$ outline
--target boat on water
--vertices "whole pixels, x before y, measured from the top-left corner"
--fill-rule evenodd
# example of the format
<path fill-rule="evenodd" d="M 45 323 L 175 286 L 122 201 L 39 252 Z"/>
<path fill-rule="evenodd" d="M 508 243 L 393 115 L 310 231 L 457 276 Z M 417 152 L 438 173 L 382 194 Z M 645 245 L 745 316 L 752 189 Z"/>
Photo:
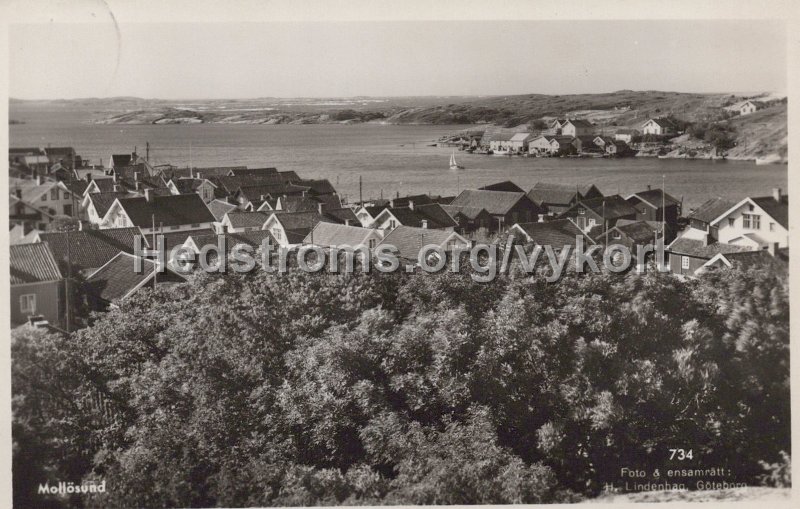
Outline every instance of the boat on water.
<path fill-rule="evenodd" d="M 510 150 L 504 149 L 499 149 L 493 151 L 492 155 L 497 156 L 511 156 L 512 154 Z"/>
<path fill-rule="evenodd" d="M 452 170 L 464 169 L 464 167 L 460 165 L 457 164 L 455 156 L 455 151 L 453 151 L 451 155 L 450 162 L 449 168 Z"/>
<path fill-rule="evenodd" d="M 783 162 L 781 157 L 776 154 L 771 154 L 765 157 L 755 158 L 755 165 L 761 165 L 778 164 Z"/>

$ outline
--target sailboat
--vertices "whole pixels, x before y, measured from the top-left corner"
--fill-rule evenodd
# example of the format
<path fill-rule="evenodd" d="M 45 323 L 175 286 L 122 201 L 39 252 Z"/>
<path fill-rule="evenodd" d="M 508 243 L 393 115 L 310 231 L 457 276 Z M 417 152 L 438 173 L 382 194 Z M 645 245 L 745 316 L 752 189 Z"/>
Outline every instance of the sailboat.
<path fill-rule="evenodd" d="M 453 150 L 450 160 L 450 164 L 449 165 L 451 170 L 464 169 L 464 167 L 460 165 L 457 164 L 455 157 L 455 151 Z"/>

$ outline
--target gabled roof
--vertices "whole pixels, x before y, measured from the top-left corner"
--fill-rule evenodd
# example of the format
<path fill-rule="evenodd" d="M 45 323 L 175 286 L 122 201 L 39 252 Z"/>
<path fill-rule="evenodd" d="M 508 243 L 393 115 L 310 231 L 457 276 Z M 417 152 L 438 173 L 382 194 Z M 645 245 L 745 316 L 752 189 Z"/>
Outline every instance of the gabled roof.
<path fill-rule="evenodd" d="M 468 243 L 457 233 L 448 231 L 405 226 L 401 225 L 390 232 L 385 237 L 378 245 L 391 245 L 397 248 L 399 257 L 404 259 L 417 260 L 421 248 L 427 245 L 433 244 L 438 246 L 442 246 L 450 239 L 454 237 L 468 245 Z"/>
<path fill-rule="evenodd" d="M 653 118 L 645 121 L 643 125 L 650 123 L 648 122 L 653 122 L 663 128 L 675 128 L 676 126 L 673 121 L 665 117 L 660 118 Z"/>
<path fill-rule="evenodd" d="M 568 206 L 573 199 L 579 194 L 578 186 L 572 186 L 568 184 L 537 182 L 527 194 L 530 199 L 538 205 L 553 205 Z"/>
<path fill-rule="evenodd" d="M 636 214 L 636 209 L 623 198 L 619 194 L 586 200 L 581 200 L 574 206 L 569 209 L 571 210 L 581 205 L 592 211 L 599 216 L 603 216 L 607 219 L 615 219 L 626 216 Z"/>
<path fill-rule="evenodd" d="M 278 202 L 280 205 L 280 210 L 288 212 L 313 211 L 318 211 L 320 206 L 321 202 L 306 196 L 290 195 L 292 196 L 282 196 L 278 198 Z"/>
<path fill-rule="evenodd" d="M 266 230 L 253 230 L 242 232 L 228 232 L 221 234 L 212 233 L 200 234 L 191 233 L 187 238 L 186 243 L 190 239 L 198 249 L 211 245 L 216 246 L 221 236 L 225 238 L 227 249 L 232 250 L 236 245 L 243 244 L 256 248 L 260 247 L 265 239 L 272 245 L 277 244 L 271 233 Z"/>
<path fill-rule="evenodd" d="M 251 228 L 256 227 L 261 228 L 272 214 L 272 212 L 258 211 L 248 212 L 236 210 L 232 210 L 223 215 L 227 218 L 232 228 Z"/>
<path fill-rule="evenodd" d="M 185 194 L 194 193 L 202 184 L 205 180 L 204 179 L 188 178 L 174 178 L 170 180 L 180 194 Z"/>
<path fill-rule="evenodd" d="M 90 200 L 100 218 L 103 218 L 113 203 L 119 198 L 125 198 L 133 196 L 126 192 L 101 192 L 99 193 L 89 193 L 86 198 L 86 199 Z"/>
<path fill-rule="evenodd" d="M 324 222 L 318 222 L 303 240 L 303 244 L 313 244 L 321 246 L 343 246 L 356 247 L 362 245 L 366 245 L 368 237 L 378 231 L 374 229 Z M 380 240 L 380 234 L 377 239 Z"/>
<path fill-rule="evenodd" d="M 89 293 L 106 302 L 115 302 L 127 298 L 154 278 L 156 264 L 153 260 L 140 258 L 141 268 L 141 273 L 135 272 L 137 256 L 121 252 L 87 278 L 85 287 Z M 165 268 L 165 272 L 156 274 L 157 281 L 166 282 L 183 282 L 185 278 Z"/>
<path fill-rule="evenodd" d="M 199 195 L 195 194 L 182 194 L 180 195 L 153 196 L 149 202 L 145 197 L 123 198 L 117 200 L 124 210 L 128 217 L 134 225 L 148 228 L 152 227 L 153 222 L 164 227 L 215 222 L 214 217 Z"/>
<path fill-rule="evenodd" d="M 318 223 L 322 221 L 329 222 L 334 222 L 338 223 L 338 220 L 325 214 L 320 214 L 316 211 L 294 212 L 285 212 L 277 211 L 269 215 L 274 216 L 286 230 L 308 230 L 304 233 L 307 233 Z"/>
<path fill-rule="evenodd" d="M 244 197 L 249 200 L 260 200 L 261 196 L 271 196 L 274 198 L 284 195 L 301 194 L 309 190 L 308 186 L 300 186 L 288 183 L 277 182 L 269 184 L 245 186 L 239 188 L 237 194 Z"/>
<path fill-rule="evenodd" d="M 347 207 L 340 207 L 342 208 L 323 209 L 323 214 L 331 218 L 337 222 L 341 223 L 345 223 L 345 221 L 349 221 L 352 224 L 360 224 L 358 219 L 353 210 Z"/>
<path fill-rule="evenodd" d="M 474 220 L 483 213 L 490 214 L 484 208 L 474 207 L 461 207 L 450 205 L 441 205 L 442 209 L 446 211 L 450 216 L 454 218 L 459 215 L 460 215 L 470 220 Z"/>
<path fill-rule="evenodd" d="M 199 168 L 195 167 L 191 168 L 170 168 L 160 169 L 161 173 L 165 179 L 182 178 L 193 178 L 200 174 L 204 178 L 209 178 L 213 176 L 226 176 L 234 172 L 248 169 L 244 166 L 229 166 L 227 167 L 207 167 Z"/>
<path fill-rule="evenodd" d="M 224 201 L 215 199 L 208 203 L 207 202 L 207 206 L 210 211 L 217 221 L 222 221 L 225 214 L 237 208 L 237 206 Z"/>
<path fill-rule="evenodd" d="M 735 201 L 730 200 L 720 197 L 709 199 L 688 215 L 688 218 L 698 220 L 707 223 L 711 223 L 721 215 L 736 205 Z"/>
<path fill-rule="evenodd" d="M 534 138 L 534 135 L 530 133 L 526 132 L 518 132 L 520 133 L 515 133 L 510 139 L 510 141 L 521 142 L 523 142 Z"/>
<path fill-rule="evenodd" d="M 131 164 L 132 160 L 132 154 L 113 154 L 112 159 L 114 167 L 121 166 L 126 166 Z"/>
<path fill-rule="evenodd" d="M 782 195 L 780 201 L 775 200 L 772 196 L 752 198 L 753 201 L 782 226 L 787 229 L 788 229 L 789 204 L 787 195 Z"/>
<path fill-rule="evenodd" d="M 567 124 L 571 124 L 576 127 L 581 127 L 590 128 L 595 127 L 591 123 L 583 119 L 568 119 L 562 126 Z"/>
<path fill-rule="evenodd" d="M 590 245 L 595 243 L 590 237 L 585 234 L 569 219 L 558 219 L 556 220 L 541 222 L 517 223 L 515 227 L 520 229 L 528 235 L 528 240 L 534 244 L 543 246 L 550 245 L 556 250 L 568 245 L 574 247 L 576 244 L 576 237 L 583 237 L 585 245 Z"/>
<path fill-rule="evenodd" d="M 415 205 L 414 209 L 421 217 L 429 221 L 429 227 L 445 228 L 458 226 L 457 222 L 438 202 L 425 205 Z"/>
<path fill-rule="evenodd" d="M 336 190 L 328 179 L 305 179 L 294 182 L 294 183 L 302 186 L 309 187 L 312 194 L 322 195 L 331 194 L 335 194 Z"/>
<path fill-rule="evenodd" d="M 492 184 L 479 188 L 479 190 L 499 191 L 510 192 L 523 192 L 525 191 L 512 181 L 507 180 L 505 181 L 499 182 Z"/>
<path fill-rule="evenodd" d="M 390 202 L 392 207 L 407 207 L 411 201 L 415 205 L 422 205 L 434 203 L 430 196 L 423 194 L 417 195 L 410 195 L 402 197 L 398 197 L 391 200 L 387 201 L 385 206 L 382 208 L 388 208 Z"/>
<path fill-rule="evenodd" d="M 143 235 L 138 227 L 130 227 L 128 228 L 96 229 L 89 229 L 73 232 L 52 232 L 40 233 L 38 237 L 40 241 L 48 243 L 55 259 L 61 264 L 62 269 L 66 274 L 66 264 L 70 260 L 74 272 L 97 268 L 103 265 L 120 252 L 134 253 L 135 238 Z M 142 247 L 149 246 L 147 238 L 143 237 Z"/>
<path fill-rule="evenodd" d="M 527 195 L 523 192 L 510 192 L 477 190 L 463 190 L 449 205 L 462 207 L 485 208 L 491 215 L 505 215 L 522 199 Z"/>
<path fill-rule="evenodd" d="M 87 189 L 90 187 L 94 188 L 95 185 L 99 192 L 113 192 L 114 190 L 115 183 L 113 179 L 109 177 L 110 178 L 95 178 L 87 185 Z M 94 186 L 91 184 L 94 183 Z"/>
<path fill-rule="evenodd" d="M 715 242 L 707 245 L 703 241 L 699 240 L 682 237 L 677 237 L 666 249 L 666 251 L 678 254 L 693 256 L 695 257 L 709 259 L 717 254 L 721 253 L 725 254 L 752 250 L 753 248 L 742 246 Z"/>
<path fill-rule="evenodd" d="M 509 133 L 499 132 L 501 133 L 496 133 L 491 136 L 491 141 L 510 141 L 516 133 Z"/>
<path fill-rule="evenodd" d="M 618 230 L 633 241 L 638 244 L 650 243 L 655 242 L 655 232 L 656 230 L 650 222 L 646 221 L 637 221 L 615 226 L 612 230 Z M 601 237 L 606 234 L 601 233 Z M 599 236 L 596 240 L 600 240 Z"/>
<path fill-rule="evenodd" d="M 651 189 L 644 191 L 634 193 L 627 197 L 626 200 L 630 200 L 631 198 L 635 197 L 654 208 L 660 208 L 662 204 L 662 194 L 665 206 L 668 206 L 680 204 L 680 200 L 677 199 L 669 194 L 664 192 L 660 189 Z"/>
<path fill-rule="evenodd" d="M 47 242 L 36 243 L 13 245 L 9 246 L 10 281 L 12 285 L 43 282 L 58 281 L 62 279 L 62 275 Z"/>
<path fill-rule="evenodd" d="M 278 174 L 277 168 L 272 167 L 254 168 L 240 167 L 234 167 L 233 170 L 233 175 L 236 176 L 268 175 L 274 175 Z"/>

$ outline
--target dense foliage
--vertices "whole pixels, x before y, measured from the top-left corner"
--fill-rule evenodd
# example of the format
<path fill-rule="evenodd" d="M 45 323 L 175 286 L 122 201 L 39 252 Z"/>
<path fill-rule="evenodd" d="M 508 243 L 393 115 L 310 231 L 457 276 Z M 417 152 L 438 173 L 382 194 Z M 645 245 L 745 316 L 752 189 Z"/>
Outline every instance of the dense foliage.
<path fill-rule="evenodd" d="M 781 462 L 781 451 L 789 451 L 789 356 L 788 283 L 784 277 L 765 271 L 724 271 L 693 282 L 668 275 L 567 275 L 557 283 L 515 274 L 488 284 L 473 283 L 468 274 L 321 275 L 308 273 L 199 275 L 183 287 L 143 291 L 69 338 L 30 331 L 14 333 L 13 358 L 15 500 L 20 507 L 46 505 L 34 489 L 44 480 L 106 479 L 108 493 L 83 499 L 88 505 L 124 507 L 356 504 L 443 504 L 556 502 L 596 495 L 606 483 L 620 482 L 619 467 L 659 468 L 669 464 L 669 447 L 693 448 L 696 465 L 730 467 L 733 479 L 758 484 L 766 463 Z"/>

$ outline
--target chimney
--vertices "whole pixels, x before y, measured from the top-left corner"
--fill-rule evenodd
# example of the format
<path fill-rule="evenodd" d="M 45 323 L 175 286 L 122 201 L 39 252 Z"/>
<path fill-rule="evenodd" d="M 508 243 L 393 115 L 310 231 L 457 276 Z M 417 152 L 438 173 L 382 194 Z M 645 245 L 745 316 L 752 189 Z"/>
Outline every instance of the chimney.
<path fill-rule="evenodd" d="M 421 220 L 421 226 L 423 229 L 427 229 L 428 227 L 428 221 L 426 219 L 422 219 L 424 220 Z"/>
<path fill-rule="evenodd" d="M 135 190 L 138 191 L 140 190 L 141 184 L 139 181 L 135 181 Z"/>
<path fill-rule="evenodd" d="M 648 184 L 647 186 L 647 190 L 650 191 L 651 189 L 651 185 Z"/>
<path fill-rule="evenodd" d="M 42 185 L 44 183 L 44 179 L 41 175 L 37 175 L 36 180 L 38 185 Z"/>
<path fill-rule="evenodd" d="M 414 205 L 413 201 L 409 200 L 408 205 L 408 206 L 410 210 L 414 210 Z"/>
<path fill-rule="evenodd" d="M 772 193 L 773 197 L 775 201 L 781 203 L 782 193 L 780 188 L 773 188 Z"/>
<path fill-rule="evenodd" d="M 17 198 L 21 199 L 22 197 L 22 193 L 21 189 L 17 188 L 16 190 L 15 188 L 15 194 Z"/>
<path fill-rule="evenodd" d="M 144 195 L 147 202 L 152 202 L 154 197 L 154 195 L 152 191 L 152 189 L 148 188 L 144 190 Z"/>
<path fill-rule="evenodd" d="M 321 214 L 323 213 L 323 203 L 321 202 L 319 203 L 318 204 L 318 213 Z"/>
<path fill-rule="evenodd" d="M 138 182 L 139 180 L 139 178 L 140 172 L 134 172 L 134 181 Z"/>
<path fill-rule="evenodd" d="M 777 242 L 770 242 L 767 247 L 768 252 L 771 256 L 775 257 L 779 248 L 779 243 Z"/>
<path fill-rule="evenodd" d="M 391 199 L 389 201 L 389 208 L 394 208 L 394 201 L 395 200 Z"/>
<path fill-rule="evenodd" d="M 91 182 L 93 177 L 92 178 L 92 174 L 89 172 L 88 171 L 85 177 L 85 178 L 87 182 Z"/>
<path fill-rule="evenodd" d="M 113 187 L 113 191 L 116 192 L 122 192 L 122 186 L 117 184 L 114 184 Z"/>
<path fill-rule="evenodd" d="M 199 172 L 196 174 L 196 178 L 198 179 L 202 179 L 202 174 L 203 173 Z"/>
<path fill-rule="evenodd" d="M 266 198 L 264 194 L 261 194 L 260 197 L 260 201 L 266 201 Z"/>
<path fill-rule="evenodd" d="M 703 246 L 708 246 L 710 242 L 710 234 L 706 233 L 708 234 L 703 235 L 702 242 L 703 242 Z"/>
<path fill-rule="evenodd" d="M 350 226 L 350 219 L 345 219 L 345 226 Z"/>

